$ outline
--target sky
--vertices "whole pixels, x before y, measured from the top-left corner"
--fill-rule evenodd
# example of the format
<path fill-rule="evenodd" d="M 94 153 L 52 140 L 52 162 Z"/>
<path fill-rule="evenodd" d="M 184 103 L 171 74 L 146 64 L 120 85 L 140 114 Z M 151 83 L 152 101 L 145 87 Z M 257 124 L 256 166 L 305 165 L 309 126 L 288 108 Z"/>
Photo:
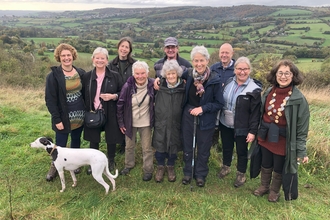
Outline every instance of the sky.
<path fill-rule="evenodd" d="M 248 4 L 274 6 L 275 5 L 289 5 L 312 6 L 330 6 L 330 0 L 258 0 L 233 0 L 229 1 L 215 0 L 153 0 L 0 0 L 0 10 L 17 10 L 60 11 L 89 10 L 103 8 L 135 8 L 158 7 L 181 6 L 210 6 L 215 7 L 239 5 L 244 5 Z M 115 3 L 113 2 L 121 2 L 119 3 Z"/>

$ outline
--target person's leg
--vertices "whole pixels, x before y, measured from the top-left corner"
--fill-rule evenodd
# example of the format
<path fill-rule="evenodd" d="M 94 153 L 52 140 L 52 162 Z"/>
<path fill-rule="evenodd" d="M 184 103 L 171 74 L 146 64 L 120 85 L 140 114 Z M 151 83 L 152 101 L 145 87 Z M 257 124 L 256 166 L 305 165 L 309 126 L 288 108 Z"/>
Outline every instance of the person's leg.
<path fill-rule="evenodd" d="M 176 175 L 174 167 L 176 159 L 177 159 L 177 154 L 168 154 L 167 168 L 168 180 L 170 182 L 175 182 L 176 180 Z"/>
<path fill-rule="evenodd" d="M 246 137 L 244 136 L 236 136 L 235 141 L 236 139 L 236 143 L 237 163 L 237 168 L 236 179 L 234 183 L 234 184 L 235 187 L 239 187 L 243 185 L 246 181 L 246 177 L 245 175 L 247 167 L 248 160 L 247 156 L 248 152 L 248 144 L 246 141 Z"/>
<path fill-rule="evenodd" d="M 114 171 L 115 167 L 115 156 L 116 148 L 116 144 L 108 144 L 107 142 L 107 150 L 109 170 L 112 171 Z"/>
<path fill-rule="evenodd" d="M 67 147 L 67 144 L 69 133 L 58 133 L 58 131 L 55 135 L 55 144 L 60 147 Z"/>
<path fill-rule="evenodd" d="M 153 164 L 153 150 L 151 144 L 151 128 L 149 125 L 148 127 L 144 127 L 138 128 L 138 129 L 140 136 L 142 149 L 143 159 L 143 170 L 144 174 L 151 174 L 151 178 L 154 169 Z M 144 178 L 144 180 L 148 179 L 150 178 Z"/>
<path fill-rule="evenodd" d="M 198 186 L 204 186 L 204 183 L 209 171 L 208 165 L 208 161 L 210 156 L 210 151 L 212 144 L 212 140 L 214 129 L 202 130 L 201 131 L 198 127 L 197 130 L 197 151 L 195 163 L 195 176 L 197 183 Z"/>
<path fill-rule="evenodd" d="M 194 116 L 190 115 L 189 111 L 189 107 L 186 107 L 183 112 L 182 121 L 182 125 L 181 123 L 182 128 L 183 146 L 183 158 L 184 164 L 183 171 L 184 177 L 182 181 L 183 184 L 188 184 L 190 181 L 193 174 L 192 165 L 193 142 L 193 140 Z"/>
<path fill-rule="evenodd" d="M 261 175 L 261 180 L 260 186 L 252 193 L 256 196 L 262 196 L 265 194 L 269 193 L 269 189 L 272 176 L 273 168 L 273 155 L 270 151 L 265 148 L 261 146 L 262 156 Z"/>
<path fill-rule="evenodd" d="M 280 196 L 280 190 L 282 183 L 282 173 L 285 161 L 285 156 L 282 156 L 274 154 L 273 153 L 274 169 L 272 177 L 272 181 L 270 187 L 270 192 L 268 197 L 268 201 L 271 202 L 277 202 Z"/>
<path fill-rule="evenodd" d="M 99 150 L 99 144 L 100 143 L 90 142 L 89 146 L 90 144 L 90 148 Z"/>
<path fill-rule="evenodd" d="M 126 145 L 125 150 L 125 168 L 127 168 L 132 169 L 135 165 L 135 147 L 136 143 L 135 141 L 137 130 L 138 129 L 134 127 L 132 128 L 133 132 L 132 139 L 128 138 L 130 137 L 125 136 Z"/>
<path fill-rule="evenodd" d="M 71 131 L 71 143 L 70 147 L 73 148 L 80 148 L 81 142 L 81 135 L 83 130 L 83 126 L 80 127 Z"/>
<path fill-rule="evenodd" d="M 227 127 L 220 123 L 219 128 L 220 126 L 221 133 L 220 131 L 222 146 L 222 151 L 223 155 L 222 156 L 223 159 L 222 166 L 219 173 L 218 172 L 218 177 L 222 179 L 223 178 L 229 174 L 231 170 L 230 169 L 231 164 L 233 155 L 233 151 L 235 139 L 234 129 L 230 128 Z"/>
<path fill-rule="evenodd" d="M 165 169 L 165 161 L 167 153 L 165 152 L 161 152 L 157 151 L 155 152 L 155 156 L 157 163 L 157 170 L 155 176 L 155 181 L 158 182 L 162 182 L 164 177 Z"/>

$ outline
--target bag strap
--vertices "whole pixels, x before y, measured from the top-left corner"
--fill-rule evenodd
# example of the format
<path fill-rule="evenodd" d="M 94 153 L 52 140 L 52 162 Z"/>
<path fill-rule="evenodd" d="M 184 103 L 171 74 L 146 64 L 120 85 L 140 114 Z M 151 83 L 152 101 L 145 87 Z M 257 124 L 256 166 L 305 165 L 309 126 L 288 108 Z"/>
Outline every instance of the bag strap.
<path fill-rule="evenodd" d="M 147 91 L 140 103 L 139 102 L 138 106 L 139 108 L 144 101 L 148 93 L 148 91 Z"/>

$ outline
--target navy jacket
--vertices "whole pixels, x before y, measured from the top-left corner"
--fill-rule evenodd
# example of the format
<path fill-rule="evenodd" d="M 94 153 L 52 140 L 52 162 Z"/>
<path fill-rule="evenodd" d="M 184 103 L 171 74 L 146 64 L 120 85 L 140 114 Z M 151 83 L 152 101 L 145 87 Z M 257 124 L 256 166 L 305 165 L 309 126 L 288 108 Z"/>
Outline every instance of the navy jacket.
<path fill-rule="evenodd" d="M 218 62 L 214 64 L 210 67 L 211 72 L 215 71 L 216 72 L 219 74 L 221 82 L 222 87 L 223 87 L 229 78 L 234 76 L 234 67 L 235 61 L 236 60 L 232 59 L 234 61 L 232 65 L 230 67 L 226 68 L 223 67 L 222 62 Z"/>

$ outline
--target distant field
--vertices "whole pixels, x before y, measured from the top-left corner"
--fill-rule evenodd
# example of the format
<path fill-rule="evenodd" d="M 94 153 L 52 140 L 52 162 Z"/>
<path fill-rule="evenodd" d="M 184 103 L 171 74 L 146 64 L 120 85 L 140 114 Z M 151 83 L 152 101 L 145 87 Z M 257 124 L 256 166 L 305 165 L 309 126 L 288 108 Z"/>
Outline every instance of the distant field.
<path fill-rule="evenodd" d="M 280 14 L 281 16 L 292 15 L 311 15 L 312 13 L 312 12 L 308 10 L 294 9 L 288 9 L 284 8 L 280 10 L 271 14 L 271 15 L 276 16 L 278 16 Z"/>

